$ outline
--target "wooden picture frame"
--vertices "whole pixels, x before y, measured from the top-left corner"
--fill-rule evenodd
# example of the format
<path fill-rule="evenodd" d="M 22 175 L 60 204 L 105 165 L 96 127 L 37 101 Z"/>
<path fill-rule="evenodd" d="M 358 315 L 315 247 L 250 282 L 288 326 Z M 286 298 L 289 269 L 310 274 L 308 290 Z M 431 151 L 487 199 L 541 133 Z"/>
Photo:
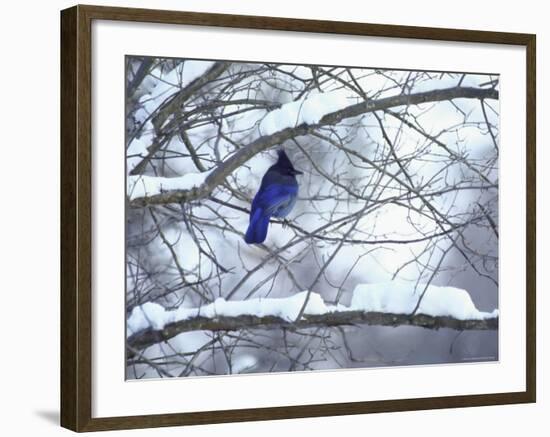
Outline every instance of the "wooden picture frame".
<path fill-rule="evenodd" d="M 80 5 L 61 11 L 61 382 L 61 425 L 77 432 L 167 426 L 357 414 L 535 402 L 536 396 L 536 252 L 535 233 L 536 201 L 535 196 L 536 84 L 535 73 L 536 35 L 526 34 L 326 21 L 281 18 L 87 6 Z M 92 247 L 92 91 L 91 87 L 92 55 L 92 24 L 94 20 L 158 23 L 250 29 L 306 32 L 476 43 L 487 43 L 526 47 L 526 143 L 527 147 L 526 192 L 526 343 L 526 358 L 525 391 L 516 392 L 373 401 L 242 409 L 114 417 L 92 417 Z"/>

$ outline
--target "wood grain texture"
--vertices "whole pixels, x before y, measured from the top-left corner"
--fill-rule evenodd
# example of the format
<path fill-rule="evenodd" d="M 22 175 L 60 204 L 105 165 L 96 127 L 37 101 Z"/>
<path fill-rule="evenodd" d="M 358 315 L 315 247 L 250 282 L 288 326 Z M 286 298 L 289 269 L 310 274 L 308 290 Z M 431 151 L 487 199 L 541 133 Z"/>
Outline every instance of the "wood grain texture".
<path fill-rule="evenodd" d="M 532 35 L 528 34 L 442 28 L 349 22 L 342 22 L 322 20 L 311 20 L 291 18 L 190 12 L 128 8 L 93 6 L 85 5 L 80 8 L 95 19 L 104 19 L 122 21 L 161 23 L 251 29 L 274 30 L 372 36 L 396 38 L 404 38 L 434 40 L 443 40 L 465 42 L 527 45 Z"/>
<path fill-rule="evenodd" d="M 536 402 L 536 36 L 531 34 L 526 45 L 527 54 L 526 59 L 526 100 L 527 104 L 526 129 L 526 160 L 527 164 L 526 181 L 526 225 L 527 229 L 526 242 L 526 306 L 527 310 L 526 325 L 526 391 L 531 402 Z"/>
<path fill-rule="evenodd" d="M 61 380 L 60 419 L 62 426 L 75 429 L 77 425 L 77 388 L 78 384 L 77 375 L 77 347 L 76 334 L 77 330 L 76 279 L 77 270 L 75 262 L 76 250 L 76 147 L 75 149 L 77 124 L 76 115 L 76 43 L 77 39 L 76 8 L 72 8 L 61 15 L 61 84 L 60 88 L 61 110 L 60 118 L 61 122 L 61 225 L 60 233 L 61 237 L 61 321 L 62 333 L 60 341 L 61 365 L 60 382 Z"/>
<path fill-rule="evenodd" d="M 535 316 L 536 303 L 535 278 L 536 243 L 535 152 L 536 129 L 535 72 L 536 42 L 535 35 L 512 33 L 309 20 L 268 17 L 244 16 L 89 6 L 77 6 L 61 12 L 61 332 L 61 426 L 77 431 L 90 431 L 261 420 L 358 414 L 381 412 L 534 402 L 536 381 Z M 481 43 L 508 44 L 523 46 L 527 49 L 527 211 L 527 311 L 526 390 L 522 392 L 345 403 L 289 406 L 233 410 L 101 418 L 92 418 L 92 317 L 91 262 L 92 258 L 91 109 L 91 22 L 95 19 L 240 28 L 310 32 Z"/>

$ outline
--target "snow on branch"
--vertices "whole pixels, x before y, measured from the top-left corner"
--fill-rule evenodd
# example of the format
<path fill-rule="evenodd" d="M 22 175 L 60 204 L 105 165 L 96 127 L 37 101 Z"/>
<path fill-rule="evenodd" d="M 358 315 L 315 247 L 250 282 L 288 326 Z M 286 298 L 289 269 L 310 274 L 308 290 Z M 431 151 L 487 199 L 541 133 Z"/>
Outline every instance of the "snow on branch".
<path fill-rule="evenodd" d="M 393 326 L 409 325 L 432 329 L 446 328 L 458 330 L 494 330 L 498 328 L 498 309 L 491 312 L 478 311 L 468 292 L 463 289 L 422 284 L 417 285 L 396 281 L 385 283 L 356 285 L 350 306 L 327 304 L 318 293 L 304 291 L 285 298 L 258 298 L 241 301 L 227 301 L 221 297 L 211 304 L 196 308 L 181 307 L 175 310 L 167 310 L 159 304 L 149 302 L 134 308 L 127 321 L 127 339 L 130 350 L 143 349 L 159 342 L 165 341 L 181 333 L 195 330 L 226 331 L 255 328 L 270 329 L 288 328 L 293 329 L 322 326 L 366 325 Z M 297 318 L 307 297 L 307 303 L 301 317 Z M 420 298 L 419 310 L 412 314 Z"/>
<path fill-rule="evenodd" d="M 350 106 L 349 93 L 344 89 L 323 93 L 313 93 L 304 98 L 281 105 L 281 107 L 270 112 L 263 118 L 259 126 L 260 135 L 270 135 L 284 129 L 298 126 L 304 124 L 313 125 L 319 123 L 326 114 L 336 112 Z"/>
<path fill-rule="evenodd" d="M 376 100 L 366 100 L 344 107 L 342 96 L 329 96 L 322 113 L 318 104 L 310 104 L 306 101 L 299 103 L 287 104 L 269 114 L 260 125 L 260 137 L 240 149 L 211 171 L 203 183 L 190 189 L 175 189 L 152 195 L 131 198 L 128 205 L 132 208 L 137 208 L 154 205 L 186 202 L 205 198 L 235 170 L 258 153 L 283 142 L 294 138 L 312 133 L 316 129 L 323 126 L 334 125 L 345 119 L 376 111 L 389 109 L 406 105 L 412 105 L 449 100 L 460 98 L 483 99 L 498 99 L 498 91 L 494 89 L 465 87 L 458 86 L 449 88 L 409 94 L 401 94 Z M 139 173 L 140 168 L 136 167 L 131 173 L 135 175 Z M 315 103 L 324 98 L 315 94 Z M 296 123 L 301 120 L 301 124 Z"/>
<path fill-rule="evenodd" d="M 170 178 L 141 175 L 127 176 L 127 193 L 130 200 L 138 198 L 161 195 L 164 191 L 183 190 L 190 190 L 203 184 L 210 172 L 204 172 L 200 173 L 189 173 L 179 177 L 172 177 Z"/>

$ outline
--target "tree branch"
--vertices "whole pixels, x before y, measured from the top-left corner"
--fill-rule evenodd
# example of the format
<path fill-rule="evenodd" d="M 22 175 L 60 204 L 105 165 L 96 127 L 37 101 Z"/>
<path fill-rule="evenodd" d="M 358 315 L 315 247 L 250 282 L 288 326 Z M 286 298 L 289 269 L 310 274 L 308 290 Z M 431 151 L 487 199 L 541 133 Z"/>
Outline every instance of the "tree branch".
<path fill-rule="evenodd" d="M 209 318 L 201 316 L 168 324 L 162 330 L 146 329 L 132 335 L 126 340 L 130 354 L 134 350 L 140 350 L 174 337 L 181 333 L 198 330 L 219 331 L 234 331 L 242 329 L 297 329 L 324 326 L 332 327 L 349 325 L 396 326 L 413 326 L 436 330 L 442 328 L 452 329 L 460 331 L 467 330 L 498 330 L 499 318 L 464 320 L 448 317 L 435 317 L 422 314 L 413 315 L 375 312 L 353 311 L 338 311 L 319 315 L 312 315 L 304 314 L 300 320 L 291 322 L 272 315 L 260 317 L 252 315 L 226 316 L 218 316 L 214 318 Z"/>
<path fill-rule="evenodd" d="M 395 107 L 463 98 L 492 99 L 498 99 L 498 91 L 494 89 L 463 87 L 458 86 L 450 88 L 405 95 L 402 94 L 376 100 L 367 100 L 347 107 L 341 110 L 327 114 L 316 124 L 308 125 L 304 124 L 294 127 L 286 128 L 271 135 L 262 136 L 237 151 L 212 171 L 203 184 L 188 190 L 173 190 L 146 197 L 135 198 L 128 203 L 131 208 L 138 208 L 153 205 L 187 202 L 207 197 L 218 185 L 222 184 L 227 176 L 258 153 L 287 140 L 300 136 L 306 135 L 323 126 L 337 124 L 341 120 L 380 110 L 385 110 Z"/>
<path fill-rule="evenodd" d="M 175 113 L 180 106 L 195 93 L 205 85 L 218 77 L 229 68 L 230 63 L 224 62 L 217 62 L 201 76 L 198 77 L 181 90 L 172 96 L 157 109 L 156 114 L 153 118 L 152 122 L 158 135 L 165 122 L 171 114 Z M 130 172 L 130 175 L 137 175 L 142 173 L 150 160 L 161 148 L 164 142 L 157 139 L 148 149 L 148 155 L 141 160 Z M 170 127 L 166 127 L 166 131 L 170 131 Z"/>

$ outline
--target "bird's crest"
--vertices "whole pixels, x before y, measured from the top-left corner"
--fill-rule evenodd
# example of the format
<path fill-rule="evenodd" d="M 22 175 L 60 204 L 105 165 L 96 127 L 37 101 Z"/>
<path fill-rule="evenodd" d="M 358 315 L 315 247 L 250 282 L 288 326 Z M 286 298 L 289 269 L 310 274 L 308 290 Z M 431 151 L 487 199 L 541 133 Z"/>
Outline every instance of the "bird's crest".
<path fill-rule="evenodd" d="M 294 168 L 284 149 L 280 149 L 276 152 L 278 152 L 278 160 L 277 164 L 283 167 L 289 168 L 292 169 Z"/>

